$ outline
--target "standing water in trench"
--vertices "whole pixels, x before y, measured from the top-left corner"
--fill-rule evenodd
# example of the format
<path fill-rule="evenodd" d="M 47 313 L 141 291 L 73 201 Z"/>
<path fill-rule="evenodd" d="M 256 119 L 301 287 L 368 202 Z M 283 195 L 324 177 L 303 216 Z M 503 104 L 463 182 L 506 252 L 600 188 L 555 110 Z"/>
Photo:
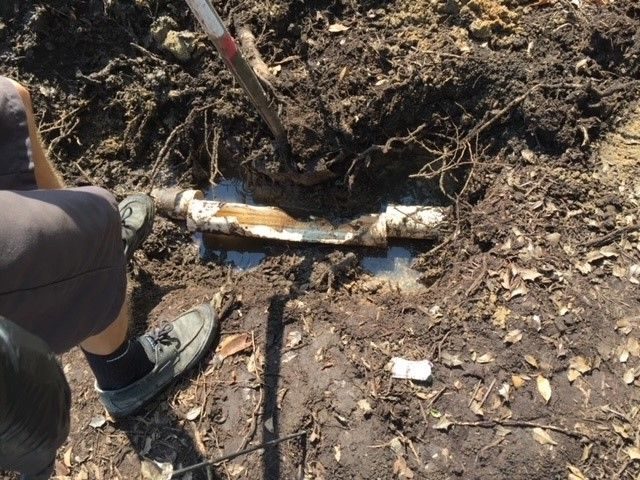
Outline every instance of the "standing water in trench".
<path fill-rule="evenodd" d="M 410 267 L 419 252 L 418 245 L 407 246 L 393 245 L 385 250 L 364 249 L 365 255 L 361 257 L 361 266 L 375 278 L 381 281 L 388 282 L 406 291 L 423 288 L 419 281 L 420 273 Z M 270 244 L 266 245 L 260 240 L 197 233 L 193 237 L 200 247 L 200 253 L 203 258 L 215 259 L 240 271 L 250 270 L 258 266 L 273 249 L 278 249 L 277 244 Z M 257 204 L 243 182 L 237 179 L 225 179 L 205 192 L 206 200 L 225 201 L 253 205 Z M 411 199 L 406 199 L 406 203 L 411 203 Z"/>

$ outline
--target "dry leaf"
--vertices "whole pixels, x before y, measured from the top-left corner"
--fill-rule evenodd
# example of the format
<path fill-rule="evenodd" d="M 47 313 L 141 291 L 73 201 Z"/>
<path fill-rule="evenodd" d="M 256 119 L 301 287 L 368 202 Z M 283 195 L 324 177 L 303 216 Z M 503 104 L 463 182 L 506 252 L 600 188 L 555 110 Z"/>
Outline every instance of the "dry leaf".
<path fill-rule="evenodd" d="M 413 479 L 414 475 L 413 471 L 408 467 L 406 461 L 402 456 L 398 456 L 393 466 L 393 473 L 399 477 L 397 478 L 404 479 Z"/>
<path fill-rule="evenodd" d="M 620 363 L 625 363 L 628 361 L 630 354 L 630 352 L 629 351 L 625 349 L 619 354 L 619 358 L 618 358 Z"/>
<path fill-rule="evenodd" d="M 627 345 L 626 348 L 629 352 L 629 353 L 635 357 L 640 357 L 640 341 L 635 337 L 629 337 L 627 341 Z"/>
<path fill-rule="evenodd" d="M 221 341 L 216 355 L 222 360 L 252 347 L 252 337 L 250 333 L 246 332 L 241 334 L 230 335 Z"/>
<path fill-rule="evenodd" d="M 99 428 L 106 424 L 106 418 L 102 415 L 95 415 L 91 420 L 89 424 L 91 427 L 95 428 Z"/>
<path fill-rule="evenodd" d="M 581 376 L 580 372 L 576 371 L 578 370 L 569 369 L 567 372 L 567 377 L 570 383 L 572 383 L 578 378 Z"/>
<path fill-rule="evenodd" d="M 454 368 L 463 365 L 462 361 L 458 355 L 454 355 L 444 352 L 442 352 L 440 356 L 440 360 L 442 364 L 450 368 Z"/>
<path fill-rule="evenodd" d="M 398 456 L 402 456 L 404 453 L 405 449 L 401 440 L 399 437 L 394 437 L 389 443 L 388 445 L 393 452 Z"/>
<path fill-rule="evenodd" d="M 65 466 L 70 468 L 72 465 L 72 458 L 71 460 L 72 452 L 72 447 L 69 447 L 65 452 L 63 456 L 63 459 Z"/>
<path fill-rule="evenodd" d="M 623 378 L 624 382 L 629 385 L 634 383 L 636 375 L 635 370 L 635 368 L 630 368 L 624 373 Z"/>
<path fill-rule="evenodd" d="M 336 462 L 340 463 L 341 457 L 341 449 L 340 445 L 336 445 L 335 447 L 334 445 L 334 457 L 336 461 Z"/>
<path fill-rule="evenodd" d="M 507 333 L 507 335 L 505 336 L 503 341 L 508 344 L 514 344 L 518 342 L 522 339 L 523 335 L 522 331 L 518 329 L 514 329 Z"/>
<path fill-rule="evenodd" d="M 230 476 L 234 477 L 238 477 L 243 474 L 246 469 L 247 468 L 239 464 L 234 464 L 232 463 L 225 466 L 226 471 L 228 472 Z"/>
<path fill-rule="evenodd" d="M 509 401 L 510 391 L 510 385 L 506 382 L 502 384 L 502 385 L 498 391 L 499 395 L 506 401 L 508 402 Z"/>
<path fill-rule="evenodd" d="M 579 356 L 573 357 L 570 361 L 570 365 L 567 374 L 570 384 L 582 375 L 589 372 L 592 368 L 591 364 L 583 357 Z"/>
<path fill-rule="evenodd" d="M 529 290 L 528 289 L 524 284 L 523 284 L 518 287 L 512 290 L 508 296 L 509 300 L 519 296 L 523 296 L 527 294 Z"/>
<path fill-rule="evenodd" d="M 551 397 L 552 393 L 551 386 L 549 380 L 542 376 L 543 375 L 538 375 L 536 379 L 537 387 L 539 392 L 544 399 L 547 404 Z"/>
<path fill-rule="evenodd" d="M 577 263 L 575 266 L 578 271 L 584 275 L 587 275 L 593 271 L 593 269 L 590 264 L 591 263 L 586 262 L 584 263 Z"/>
<path fill-rule="evenodd" d="M 531 355 L 525 355 L 524 358 L 526 362 L 530 365 L 535 368 L 538 368 L 538 363 L 536 359 Z"/>
<path fill-rule="evenodd" d="M 630 439 L 633 430 L 631 426 L 627 424 L 622 425 L 617 423 L 613 423 L 612 425 L 615 432 L 625 439 Z"/>
<path fill-rule="evenodd" d="M 172 464 L 168 463 L 162 463 L 145 459 L 141 463 L 141 475 L 142 479 L 147 480 L 170 480 L 173 475 L 173 468 Z"/>
<path fill-rule="evenodd" d="M 362 399 L 357 402 L 358 407 L 366 414 L 370 413 L 372 410 L 370 403 L 365 399 Z"/>
<path fill-rule="evenodd" d="M 606 258 L 615 258 L 619 256 L 618 252 L 617 252 L 615 247 L 612 245 L 608 245 L 606 246 L 605 246 L 600 249 L 600 253 Z"/>
<path fill-rule="evenodd" d="M 626 273 L 627 273 L 626 267 L 618 265 L 615 265 L 612 270 L 612 275 L 618 278 L 622 278 L 626 277 Z"/>
<path fill-rule="evenodd" d="M 343 32 L 351 28 L 338 23 L 334 23 L 336 24 L 333 24 L 328 27 L 328 31 L 332 33 L 338 33 Z"/>
<path fill-rule="evenodd" d="M 192 421 L 198 418 L 201 413 L 202 409 L 201 407 L 195 407 L 188 411 L 186 415 L 186 419 Z"/>
<path fill-rule="evenodd" d="M 635 460 L 639 460 L 640 458 L 640 449 L 636 446 L 631 446 L 633 447 L 628 447 L 624 450 L 630 458 L 630 459 Z"/>
<path fill-rule="evenodd" d="M 440 419 L 437 424 L 432 427 L 437 430 L 441 430 L 445 431 L 449 429 L 449 427 L 454 423 L 449 420 L 449 415 L 445 414 Z"/>
<path fill-rule="evenodd" d="M 590 364 L 585 358 L 581 356 L 576 356 L 578 357 L 573 357 L 570 361 L 570 368 L 577 371 L 582 374 L 588 373 L 593 368 Z"/>
<path fill-rule="evenodd" d="M 632 317 L 626 317 L 621 319 L 616 322 L 616 330 L 620 330 L 623 334 L 628 335 L 632 331 L 633 327 L 637 325 L 637 320 Z"/>
<path fill-rule="evenodd" d="M 568 468 L 570 472 L 568 476 L 568 480 L 587 480 L 587 479 L 581 471 L 581 470 L 576 467 L 572 465 L 567 465 Z"/>
<path fill-rule="evenodd" d="M 495 356 L 490 352 L 489 352 L 482 355 L 476 359 L 476 362 L 481 364 L 490 363 L 494 361 L 495 361 Z"/>
<path fill-rule="evenodd" d="M 483 417 L 484 413 L 481 407 L 480 402 L 474 400 L 471 404 L 470 408 L 473 413 L 478 416 Z"/>
<path fill-rule="evenodd" d="M 539 443 L 543 445 L 558 445 L 547 432 L 543 428 L 537 427 L 532 429 L 532 434 L 534 439 Z"/>
<path fill-rule="evenodd" d="M 286 348 L 288 349 L 296 347 L 302 343 L 302 333 L 299 331 L 291 331 L 287 336 Z"/>

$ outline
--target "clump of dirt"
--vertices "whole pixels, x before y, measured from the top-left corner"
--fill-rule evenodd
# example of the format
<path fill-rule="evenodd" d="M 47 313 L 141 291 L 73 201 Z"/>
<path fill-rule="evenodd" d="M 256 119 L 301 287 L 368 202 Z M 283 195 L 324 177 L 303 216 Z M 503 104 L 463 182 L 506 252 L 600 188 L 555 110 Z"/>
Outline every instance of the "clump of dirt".
<path fill-rule="evenodd" d="M 602 122 L 621 103 L 607 98 L 599 105 L 588 82 L 580 84 L 580 78 L 606 75 L 569 59 L 582 59 L 583 44 L 598 33 L 597 22 L 587 22 L 583 12 L 537 7 L 524 8 L 523 2 L 452 1 L 397 3 L 393 5 L 365 5 L 355 8 L 348 4 L 334 3 L 323 8 L 276 8 L 265 39 L 278 38 L 278 42 L 258 43 L 262 57 L 280 67 L 272 85 L 275 97 L 280 104 L 292 147 L 292 161 L 280 161 L 269 142 L 248 157 L 254 171 L 276 182 L 276 188 L 260 191 L 262 200 L 294 207 L 311 196 L 320 207 L 355 209 L 371 205 L 372 192 L 382 192 L 373 205 L 394 196 L 385 187 L 401 182 L 405 185 L 419 184 L 423 200 L 439 190 L 449 196 L 461 188 L 466 170 L 455 167 L 472 164 L 482 152 L 492 156 L 514 140 L 556 153 L 583 143 L 585 131 L 591 141 L 597 138 Z M 610 59 L 618 58 L 632 69 L 634 34 L 621 25 L 632 26 L 631 18 L 617 15 L 615 22 L 621 24 L 613 35 L 625 44 L 615 51 L 597 50 Z M 238 22 L 259 32 L 263 10 L 238 12 Z M 457 182 L 441 182 L 441 169 L 457 173 Z M 614 67 L 597 62 L 596 70 Z M 519 27 L 521 21 L 529 25 L 529 33 Z M 560 30 L 542 27 L 548 21 Z M 468 141 L 474 141 L 473 148 L 465 148 Z M 489 48 L 474 42 L 488 42 Z M 524 94 L 520 102 L 509 103 Z"/>

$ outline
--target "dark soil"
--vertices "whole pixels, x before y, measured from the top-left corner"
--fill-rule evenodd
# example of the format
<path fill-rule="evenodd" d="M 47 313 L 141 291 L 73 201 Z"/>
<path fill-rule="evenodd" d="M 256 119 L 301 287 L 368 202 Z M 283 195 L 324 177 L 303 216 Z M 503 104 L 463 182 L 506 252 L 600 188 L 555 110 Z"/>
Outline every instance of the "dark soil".
<path fill-rule="evenodd" d="M 282 115 L 292 151 L 280 157 L 268 131 L 203 34 L 198 33 L 189 60 L 180 60 L 160 46 L 150 33 L 164 15 L 173 18 L 177 30 L 200 31 L 184 3 L 177 0 L 8 2 L 0 4 L 0 72 L 30 86 L 48 153 L 71 185 L 98 184 L 121 196 L 159 186 L 205 187 L 223 177 L 242 177 L 260 202 L 327 216 L 377 210 L 383 203 L 410 197 L 416 202 L 452 205 L 451 227 L 435 245 L 425 245 L 416 266 L 423 274 L 424 290 L 408 294 L 369 277 L 347 251 L 287 245 L 272 249 L 258 269 L 242 273 L 203 257 L 183 227 L 161 218 L 133 265 L 130 282 L 138 333 L 214 296 L 222 285 L 229 285 L 238 300 L 223 325 L 223 337 L 249 331 L 253 346 L 219 363 L 210 358 L 137 417 L 93 428 L 89 422 L 104 413 L 93 390 L 92 379 L 77 350 L 62 357 L 74 394 L 72 433 L 56 464 L 59 478 L 149 478 L 145 458 L 183 466 L 306 428 L 309 436 L 217 466 L 213 478 L 294 478 L 317 479 L 376 478 L 635 478 L 640 474 L 638 417 L 640 350 L 638 346 L 640 254 L 638 240 L 640 115 L 634 104 L 640 86 L 640 9 L 634 0 L 455 0 L 214 2 L 233 31 L 249 27 L 268 70 L 265 88 Z M 421 384 L 391 379 L 385 366 L 393 355 L 434 362 L 434 382 Z M 546 402 L 537 386 L 548 379 L 552 397 Z M 208 478 L 201 470 L 191 478 Z"/>

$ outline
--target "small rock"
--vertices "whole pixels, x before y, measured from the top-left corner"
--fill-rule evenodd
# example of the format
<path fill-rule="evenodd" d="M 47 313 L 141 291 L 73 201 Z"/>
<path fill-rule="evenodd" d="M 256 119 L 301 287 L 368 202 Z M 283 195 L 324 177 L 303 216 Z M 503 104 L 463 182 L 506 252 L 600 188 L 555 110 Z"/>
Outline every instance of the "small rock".
<path fill-rule="evenodd" d="M 96 416 L 92 418 L 89 424 L 92 427 L 97 429 L 100 428 L 105 425 L 106 421 L 106 418 L 102 415 L 96 415 Z"/>
<path fill-rule="evenodd" d="M 179 31 L 169 31 L 166 36 L 162 44 L 162 48 L 174 55 L 179 61 L 187 61 L 191 58 L 196 46 L 196 37 L 193 32 L 185 31 L 177 32 Z"/>
<path fill-rule="evenodd" d="M 179 27 L 176 21 L 170 17 L 166 16 L 161 16 L 152 24 L 151 29 L 151 35 L 154 40 L 158 45 L 162 45 L 169 31 L 177 31 Z"/>
<path fill-rule="evenodd" d="M 472 36 L 478 40 L 485 41 L 490 39 L 492 35 L 492 22 L 480 19 L 476 19 L 471 23 L 469 27 L 469 31 Z"/>

